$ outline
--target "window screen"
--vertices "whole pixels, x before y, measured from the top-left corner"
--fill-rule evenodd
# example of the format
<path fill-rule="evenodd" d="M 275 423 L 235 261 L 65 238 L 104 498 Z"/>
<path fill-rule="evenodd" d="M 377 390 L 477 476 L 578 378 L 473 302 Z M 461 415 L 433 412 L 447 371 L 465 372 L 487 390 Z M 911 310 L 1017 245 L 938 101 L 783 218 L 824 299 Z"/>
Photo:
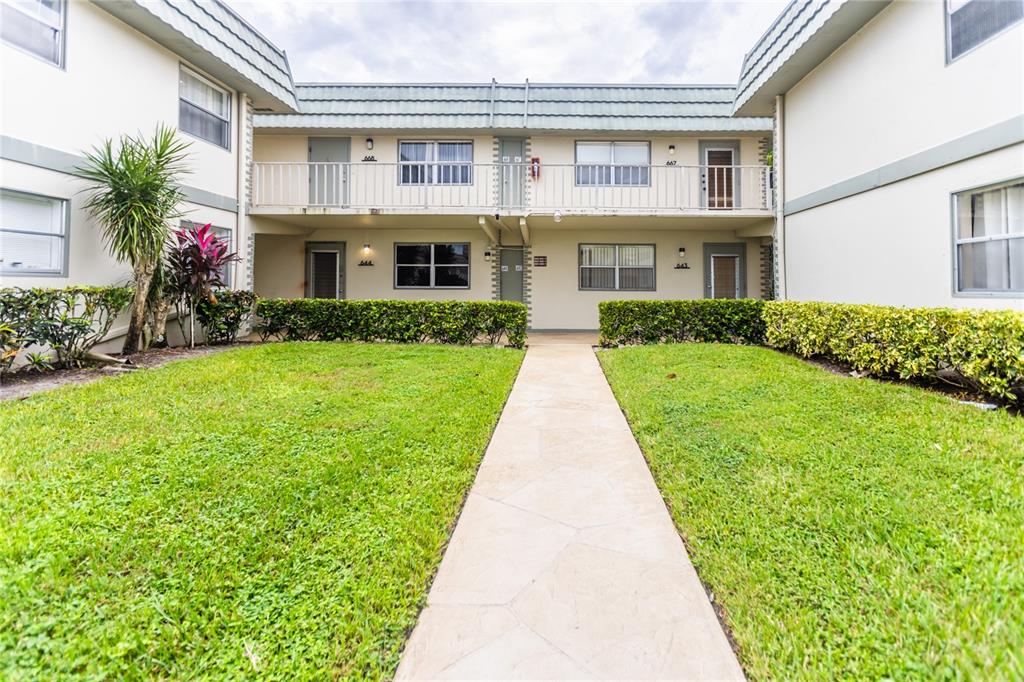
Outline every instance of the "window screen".
<path fill-rule="evenodd" d="M 59 199 L 4 189 L 0 193 L 0 272 L 13 275 L 66 275 L 65 261 L 67 200 Z"/>
<path fill-rule="evenodd" d="M 400 288 L 469 288 L 469 243 L 423 243 L 421 244 L 395 244 L 395 287 Z"/>
<path fill-rule="evenodd" d="M 229 148 L 230 132 L 230 110 L 231 106 L 229 93 L 186 69 L 181 67 L 179 85 L 179 127 L 185 132 L 225 148 Z"/>
<path fill-rule="evenodd" d="M 604 244 L 581 244 L 579 256 L 580 268 L 580 288 L 586 290 L 621 290 L 650 291 L 655 290 L 655 254 L 653 245 L 633 244 L 614 245 Z"/>
<path fill-rule="evenodd" d="M 957 290 L 963 292 L 1024 292 L 1024 179 L 1004 185 L 963 192 L 956 195 Z"/>

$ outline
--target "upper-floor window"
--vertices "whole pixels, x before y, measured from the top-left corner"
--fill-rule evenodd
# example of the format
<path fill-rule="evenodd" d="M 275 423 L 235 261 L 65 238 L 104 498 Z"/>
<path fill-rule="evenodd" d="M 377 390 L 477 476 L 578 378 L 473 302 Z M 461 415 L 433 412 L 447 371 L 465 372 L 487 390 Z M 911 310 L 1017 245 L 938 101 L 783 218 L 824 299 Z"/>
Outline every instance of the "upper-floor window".
<path fill-rule="evenodd" d="M 651 244 L 579 244 L 579 288 L 585 290 L 655 291 L 655 247 Z"/>
<path fill-rule="evenodd" d="M 947 61 L 952 61 L 1009 27 L 1024 19 L 1024 0 L 946 0 L 947 50 Z"/>
<path fill-rule="evenodd" d="M 576 146 L 576 184 L 587 186 L 649 186 L 650 176 L 650 144 L 646 142 L 623 141 L 599 142 L 577 141 Z"/>
<path fill-rule="evenodd" d="M 473 144 L 468 141 L 400 141 L 399 146 L 399 185 L 417 185 L 430 184 L 449 185 L 472 184 Z"/>
<path fill-rule="evenodd" d="M 1024 292 L 1024 178 L 1009 183 L 961 192 L 955 195 L 955 234 L 957 266 L 957 290 L 964 293 L 977 292 Z"/>
<path fill-rule="evenodd" d="M 230 147 L 230 123 L 231 101 L 230 93 L 188 69 L 181 67 L 179 81 L 179 127 L 182 131 L 227 149 Z"/>
<path fill-rule="evenodd" d="M 66 250 L 68 209 L 67 200 L 0 188 L 0 273 L 11 275 L 66 275 Z"/>
<path fill-rule="evenodd" d="M 15 0 L 0 3 L 0 35 L 3 41 L 58 66 L 64 66 L 64 35 L 66 3 L 62 0 Z"/>

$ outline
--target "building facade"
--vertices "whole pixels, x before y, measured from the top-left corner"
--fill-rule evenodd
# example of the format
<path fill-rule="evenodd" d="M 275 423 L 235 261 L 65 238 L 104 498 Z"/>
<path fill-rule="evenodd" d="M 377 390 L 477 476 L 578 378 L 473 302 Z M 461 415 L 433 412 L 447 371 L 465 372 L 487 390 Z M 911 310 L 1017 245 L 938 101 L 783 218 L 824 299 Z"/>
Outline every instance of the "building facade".
<path fill-rule="evenodd" d="M 107 139 L 173 125 L 191 142 L 184 219 L 216 226 L 242 258 L 230 275 L 232 285 L 265 296 L 522 300 L 533 329 L 595 329 L 598 301 L 625 298 L 774 297 L 894 304 L 1023 308 L 1024 297 L 1024 2 L 1018 0 L 875 1 L 793 0 L 746 56 L 737 85 L 681 85 L 293 83 L 286 55 L 222 3 L 170 0 L 102 2 L 42 0 L 4 5 L 0 57 L 0 278 L 4 287 L 124 282 L 131 273 L 108 257 L 97 226 L 82 212 L 81 154 Z"/>

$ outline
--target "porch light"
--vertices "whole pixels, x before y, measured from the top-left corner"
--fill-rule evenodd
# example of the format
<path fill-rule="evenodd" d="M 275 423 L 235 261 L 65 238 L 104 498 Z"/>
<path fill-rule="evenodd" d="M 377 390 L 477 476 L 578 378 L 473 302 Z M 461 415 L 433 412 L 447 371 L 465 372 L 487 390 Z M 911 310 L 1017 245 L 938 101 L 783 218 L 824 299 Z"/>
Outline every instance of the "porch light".
<path fill-rule="evenodd" d="M 372 137 L 368 137 L 365 141 L 367 150 L 373 150 L 374 146 L 374 142 Z"/>
<path fill-rule="evenodd" d="M 676 149 L 674 144 L 670 144 L 668 147 L 668 152 L 670 155 L 674 155 Z"/>
<path fill-rule="evenodd" d="M 562 220 L 562 216 L 561 212 L 557 211 L 553 214 L 553 219 L 555 223 L 560 223 Z"/>
<path fill-rule="evenodd" d="M 371 249 L 369 243 L 364 243 L 363 247 L 362 248 L 362 252 L 364 256 L 369 255 Z"/>
<path fill-rule="evenodd" d="M 679 259 L 684 259 L 686 256 L 686 251 L 685 247 L 679 247 L 678 250 L 678 255 Z"/>

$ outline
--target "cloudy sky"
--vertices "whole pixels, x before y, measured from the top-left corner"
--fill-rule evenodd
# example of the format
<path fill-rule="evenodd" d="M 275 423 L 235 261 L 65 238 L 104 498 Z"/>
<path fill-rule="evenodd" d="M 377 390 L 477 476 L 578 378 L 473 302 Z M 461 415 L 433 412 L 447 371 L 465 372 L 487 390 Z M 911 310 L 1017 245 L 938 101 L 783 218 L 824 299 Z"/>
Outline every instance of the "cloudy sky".
<path fill-rule="evenodd" d="M 529 78 L 533 82 L 735 83 L 744 52 L 749 49 L 786 4 L 784 0 L 637 3 L 619 2 L 570 2 L 548 3 L 513 2 L 349 2 L 302 0 L 228 0 L 233 7 L 268 38 L 287 51 L 295 81 L 404 82 L 444 81 L 487 82 L 493 77 L 507 83 Z"/>

